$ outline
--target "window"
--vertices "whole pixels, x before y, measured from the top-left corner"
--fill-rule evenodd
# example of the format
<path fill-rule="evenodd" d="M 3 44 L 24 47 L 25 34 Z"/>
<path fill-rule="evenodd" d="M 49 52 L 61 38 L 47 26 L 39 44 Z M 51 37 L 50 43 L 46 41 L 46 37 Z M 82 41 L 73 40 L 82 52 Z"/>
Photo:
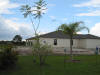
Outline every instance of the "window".
<path fill-rule="evenodd" d="M 57 39 L 54 39 L 54 45 L 57 45 Z"/>

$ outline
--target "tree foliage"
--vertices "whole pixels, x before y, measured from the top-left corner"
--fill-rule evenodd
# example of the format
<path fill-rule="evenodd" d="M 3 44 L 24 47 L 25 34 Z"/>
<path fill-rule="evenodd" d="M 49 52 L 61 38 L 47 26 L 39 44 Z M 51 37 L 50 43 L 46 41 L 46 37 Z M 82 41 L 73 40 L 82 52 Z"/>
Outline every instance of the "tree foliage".
<path fill-rule="evenodd" d="M 46 3 L 44 0 L 39 0 L 39 1 L 34 3 L 34 6 L 27 5 L 23 5 L 21 8 L 21 13 L 22 11 L 25 18 L 29 17 L 34 29 L 35 35 L 35 37 L 37 33 L 38 35 L 37 31 L 39 27 L 40 23 L 40 20 L 42 16 L 45 12 L 47 8 L 46 7 L 47 4 Z M 36 24 L 34 23 L 34 19 L 38 19 L 38 23 Z"/>
<path fill-rule="evenodd" d="M 77 34 L 77 32 L 82 31 L 80 30 L 86 29 L 88 32 L 89 34 L 89 30 L 86 26 L 82 25 L 85 23 L 81 22 L 73 22 L 75 23 L 66 24 L 62 24 L 62 25 L 58 27 L 58 31 L 59 30 L 66 34 L 70 36 L 70 49 L 71 61 L 72 59 L 72 50 L 73 40 L 73 36 Z"/>
<path fill-rule="evenodd" d="M 15 35 L 12 41 L 15 42 L 21 42 L 22 41 L 22 37 L 19 35 Z"/>
<path fill-rule="evenodd" d="M 38 57 L 39 57 L 40 62 L 40 66 L 41 65 L 45 64 L 46 59 L 48 55 L 52 52 L 52 47 L 50 45 L 46 44 L 41 44 L 37 42 L 33 44 L 33 54 Z"/>
<path fill-rule="evenodd" d="M 8 47 L 2 48 L 4 49 L 0 51 L 0 70 L 5 70 L 10 68 L 15 67 L 18 59 L 17 54 L 18 56 L 17 52 L 12 49 L 14 47 L 11 45 L 6 46 Z"/>
<path fill-rule="evenodd" d="M 88 32 L 89 34 L 89 30 L 86 26 L 82 25 L 84 24 L 81 20 L 80 22 L 76 22 L 68 24 L 63 24 L 57 28 L 59 29 L 57 30 L 60 30 L 66 34 L 68 34 L 68 35 L 73 37 L 73 35 L 78 34 L 76 33 L 84 29 L 86 29 Z"/>

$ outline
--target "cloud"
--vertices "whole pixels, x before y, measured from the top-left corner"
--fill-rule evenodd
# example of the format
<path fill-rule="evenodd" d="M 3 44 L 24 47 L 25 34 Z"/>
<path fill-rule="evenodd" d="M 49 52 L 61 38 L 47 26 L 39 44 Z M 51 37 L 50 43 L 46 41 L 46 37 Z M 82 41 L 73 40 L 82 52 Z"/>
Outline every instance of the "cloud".
<path fill-rule="evenodd" d="M 48 31 L 42 31 L 37 34 L 42 35 L 48 33 Z"/>
<path fill-rule="evenodd" d="M 100 10 L 95 10 L 97 11 L 93 11 L 86 13 L 80 13 L 75 16 L 100 16 Z"/>
<path fill-rule="evenodd" d="M 0 40 L 11 40 L 14 36 L 18 34 L 22 36 L 24 39 L 29 37 L 32 36 L 33 36 L 34 32 L 33 34 L 33 30 L 31 24 L 30 24 L 19 22 L 13 19 L 14 20 L 10 19 L 6 19 L 2 17 L 0 17 Z M 30 25 L 30 26 L 29 27 L 29 25 Z"/>
<path fill-rule="evenodd" d="M 90 7 L 89 9 L 91 10 L 91 7 L 93 8 L 96 8 L 96 10 L 88 11 L 87 13 L 79 13 L 75 15 L 78 16 L 100 16 L 100 9 L 97 7 L 100 7 L 100 0 L 90 0 L 88 1 L 83 3 L 72 5 L 75 7 Z"/>
<path fill-rule="evenodd" d="M 0 14 L 10 14 L 14 13 L 9 10 L 10 9 L 19 7 L 19 4 L 15 3 L 11 3 L 10 0 L 0 0 Z"/>
<path fill-rule="evenodd" d="M 14 18 L 9 18 L 7 19 L 2 16 L 2 14 L 13 14 L 13 12 L 9 9 L 13 9 L 19 7 L 20 5 L 16 3 L 12 3 L 11 0 L 0 0 L 0 40 L 12 40 L 13 37 L 18 34 L 22 36 L 24 39 L 29 37 L 32 36 L 33 36 L 34 32 L 33 34 L 33 30 L 31 24 L 20 22 L 20 19 L 13 17 Z"/>
<path fill-rule="evenodd" d="M 13 17 L 11 18 L 7 17 L 9 18 L 5 18 L 1 15 L 4 14 L 4 15 L 7 14 L 13 14 L 13 12 L 9 9 L 13 9 L 19 7 L 20 5 L 16 3 L 11 3 L 11 0 L 0 0 L 0 40 L 12 40 L 15 35 L 21 35 L 23 38 L 24 39 L 34 36 L 34 32 L 33 28 L 31 24 L 26 22 L 21 22 L 21 19 L 11 16 Z M 39 33 L 42 34 L 46 32 L 44 32 Z M 44 14 L 46 11 L 43 11 Z"/>
<path fill-rule="evenodd" d="M 21 20 L 17 18 L 5 19 L 5 18 L 0 16 L 0 40 L 12 40 L 15 35 L 20 35 L 24 38 L 22 39 L 26 39 L 34 36 L 34 31 L 32 25 L 29 23 L 23 22 L 25 23 L 21 22 L 18 22 Z M 44 31 L 39 31 L 39 35 L 47 33 L 49 31 L 46 31 L 42 30 Z"/>
<path fill-rule="evenodd" d="M 74 7 L 100 7 L 100 0 L 88 0 L 90 1 L 79 4 L 75 4 Z"/>
<path fill-rule="evenodd" d="M 77 34 L 82 34 L 82 32 L 77 32 Z"/>
<path fill-rule="evenodd" d="M 100 23 L 96 23 L 90 30 L 90 34 L 91 34 L 95 35 L 100 36 Z"/>

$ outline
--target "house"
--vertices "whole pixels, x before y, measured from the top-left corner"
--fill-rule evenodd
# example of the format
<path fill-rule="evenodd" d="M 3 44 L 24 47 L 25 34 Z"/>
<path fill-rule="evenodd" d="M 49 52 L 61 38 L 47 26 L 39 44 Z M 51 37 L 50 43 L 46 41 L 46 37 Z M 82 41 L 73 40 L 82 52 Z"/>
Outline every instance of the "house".
<path fill-rule="evenodd" d="M 43 44 L 47 43 L 53 47 L 56 48 L 69 48 L 70 46 L 70 37 L 62 32 L 60 31 L 56 31 L 52 32 L 38 36 L 40 37 L 40 42 Z M 81 48 L 84 49 L 82 48 L 87 49 L 94 49 L 97 47 L 95 46 L 100 46 L 100 37 L 89 34 L 76 34 L 78 35 L 74 35 L 73 40 L 73 48 Z M 31 46 L 35 41 L 35 37 L 30 38 L 26 39 L 26 44 L 27 46 Z"/>

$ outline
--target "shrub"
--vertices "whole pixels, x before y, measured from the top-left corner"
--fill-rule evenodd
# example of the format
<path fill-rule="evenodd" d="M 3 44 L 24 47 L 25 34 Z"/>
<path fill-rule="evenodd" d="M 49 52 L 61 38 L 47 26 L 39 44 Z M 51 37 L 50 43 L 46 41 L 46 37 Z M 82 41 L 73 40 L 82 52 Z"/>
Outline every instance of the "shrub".
<path fill-rule="evenodd" d="M 46 64 L 45 63 L 46 59 L 49 54 L 52 53 L 52 47 L 50 45 L 46 44 L 44 44 L 44 45 L 39 43 L 35 43 L 34 45 L 33 43 L 33 55 L 39 57 L 40 65 Z"/>
<path fill-rule="evenodd" d="M 18 59 L 17 54 L 17 52 L 11 49 L 13 48 L 13 47 L 9 45 L 5 48 L 5 49 L 0 52 L 0 68 L 1 70 L 11 68 L 15 66 Z"/>

